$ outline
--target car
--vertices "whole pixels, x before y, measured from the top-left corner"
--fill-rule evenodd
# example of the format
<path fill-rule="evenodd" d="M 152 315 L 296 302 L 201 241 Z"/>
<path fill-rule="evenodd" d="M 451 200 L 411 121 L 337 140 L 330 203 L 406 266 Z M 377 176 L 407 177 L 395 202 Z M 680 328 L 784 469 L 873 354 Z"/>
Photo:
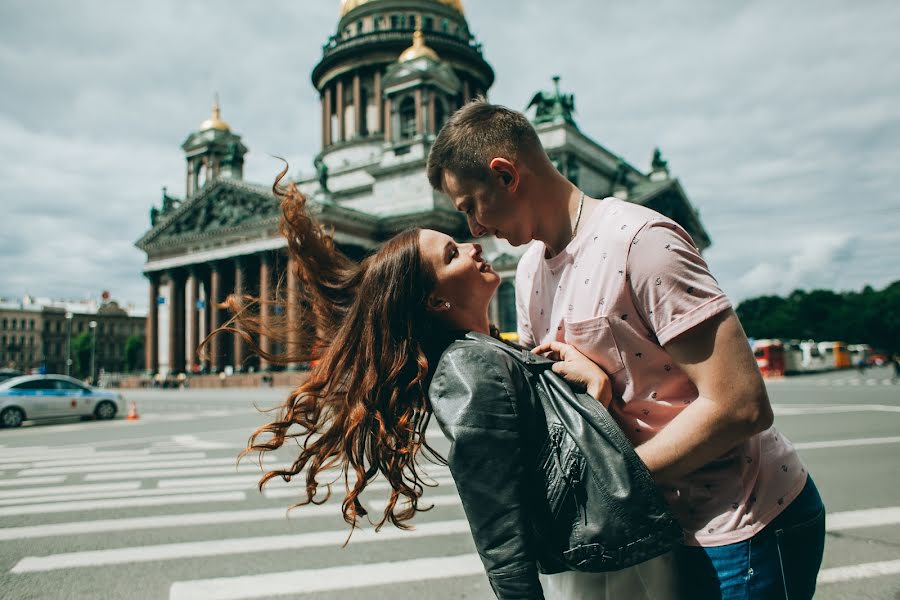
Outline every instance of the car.
<path fill-rule="evenodd" d="M 0 427 L 18 427 L 25 421 L 53 418 L 70 417 L 95 418 L 99 420 L 113 419 L 117 415 L 126 413 L 125 398 L 119 393 L 100 389 L 89 386 L 74 378 L 62 375 L 26 375 L 9 379 L 0 383 Z"/>
<path fill-rule="evenodd" d="M 4 368 L 0 368 L 0 382 L 16 377 L 24 375 L 24 373 L 20 371 L 13 369 Z"/>

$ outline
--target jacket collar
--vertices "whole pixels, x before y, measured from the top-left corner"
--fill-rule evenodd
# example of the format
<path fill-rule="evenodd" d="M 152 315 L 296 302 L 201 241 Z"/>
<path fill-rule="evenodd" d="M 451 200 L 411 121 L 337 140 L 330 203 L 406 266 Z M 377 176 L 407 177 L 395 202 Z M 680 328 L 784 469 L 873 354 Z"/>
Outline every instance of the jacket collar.
<path fill-rule="evenodd" d="M 465 339 L 491 345 L 503 350 L 523 364 L 536 367 L 547 368 L 555 362 L 548 358 L 523 349 L 517 348 L 502 341 L 487 335 L 469 330 L 465 335 Z"/>

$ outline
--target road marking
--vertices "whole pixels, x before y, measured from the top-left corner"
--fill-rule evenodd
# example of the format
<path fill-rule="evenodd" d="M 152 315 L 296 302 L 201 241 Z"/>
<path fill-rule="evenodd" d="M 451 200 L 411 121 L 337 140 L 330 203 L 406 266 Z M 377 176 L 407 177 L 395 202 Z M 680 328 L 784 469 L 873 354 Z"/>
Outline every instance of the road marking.
<path fill-rule="evenodd" d="M 866 405 L 827 405 L 823 406 L 809 405 L 774 405 L 773 410 L 777 416 L 789 416 L 819 414 L 832 414 L 862 412 L 900 412 L 900 406 L 888 405 L 864 404 Z"/>
<path fill-rule="evenodd" d="M 211 502 L 237 502 L 246 500 L 246 493 L 241 491 L 234 492 L 161 496 L 157 497 L 102 500 L 89 500 L 67 503 L 52 503 L 21 506 L 0 507 L 0 516 L 58 513 L 106 509 L 111 509 L 204 503 Z"/>
<path fill-rule="evenodd" d="M 172 442 L 187 448 L 206 449 L 229 449 L 234 447 L 233 445 L 224 443 L 201 440 L 195 436 L 191 435 L 178 435 L 172 437 Z"/>
<path fill-rule="evenodd" d="M 29 485 L 42 485 L 54 483 L 62 483 L 66 478 L 65 474 L 58 476 L 44 477 L 22 478 L 8 479 L 0 480 L 0 487 L 5 487 Z"/>
<path fill-rule="evenodd" d="M 163 479 L 158 480 L 157 486 L 161 488 L 174 488 L 186 485 L 198 486 L 205 485 L 214 486 L 224 483 L 228 483 L 240 481 L 246 481 L 256 485 L 263 472 L 259 472 L 258 475 L 239 475 L 228 477 L 206 477 Z M 428 467 L 429 471 L 427 474 L 428 479 L 438 480 L 450 476 L 449 469 L 445 467 L 434 466 Z M 301 481 L 305 481 L 302 475 L 294 478 L 294 482 Z M 422 476 L 427 475 L 422 472 Z M 279 477 L 275 479 L 281 481 Z"/>
<path fill-rule="evenodd" d="M 829 448 L 875 445 L 900 443 L 900 436 L 892 437 L 866 438 L 809 442 L 793 443 L 794 448 L 798 450 L 807 450 Z"/>
<path fill-rule="evenodd" d="M 32 476 L 65 473 L 69 474 L 84 473 L 129 473 L 132 477 L 135 471 L 154 470 L 162 469 L 226 465 L 236 465 L 236 457 L 224 457 L 222 458 L 202 458 L 198 459 L 186 458 L 155 460 L 130 463 L 125 462 L 121 463 L 103 464 L 71 465 L 58 468 L 45 467 L 24 469 L 18 473 L 23 476 Z M 127 471 L 110 471 L 110 469 L 127 469 Z M 111 477 L 112 480 L 121 477 Z"/>
<path fill-rule="evenodd" d="M 267 499 L 282 498 L 286 498 L 290 497 L 299 499 L 305 490 L 299 487 L 284 487 L 272 489 L 264 489 L 264 495 Z M 389 489 L 390 487 L 389 483 L 385 481 L 376 481 L 366 486 L 365 491 L 379 491 Z M 455 483 L 452 478 L 437 478 L 435 480 L 438 485 L 447 485 Z M 324 486 L 320 486 L 324 494 L 325 489 Z M 427 495 L 422 501 L 428 501 Z"/>
<path fill-rule="evenodd" d="M 849 529 L 871 527 L 900 524 L 900 506 L 890 507 L 849 511 L 827 514 L 827 531 L 839 531 Z"/>
<path fill-rule="evenodd" d="M 21 499 L 24 497 L 30 501 L 30 496 L 52 496 L 59 495 L 63 496 L 75 493 L 86 492 L 133 490 L 139 488 L 142 484 L 138 481 L 132 482 L 124 482 L 108 484 L 85 484 L 62 486 L 39 487 L 33 488 L 0 491 L 0 500 L 12 498 L 17 498 Z"/>
<path fill-rule="evenodd" d="M 204 486 L 195 488 L 185 487 L 178 489 L 152 489 L 115 490 L 75 493 L 58 496 L 51 495 L 31 497 L 24 497 L 0 500 L 0 506 L 19 506 L 36 503 L 56 503 L 95 499 L 134 498 L 163 496 L 176 494 L 221 492 L 241 490 L 248 490 L 249 486 L 242 484 L 232 484 L 218 487 L 213 489 Z M 134 482 L 139 486 L 141 482 Z"/>
<path fill-rule="evenodd" d="M 187 452 L 173 456 L 172 453 L 153 456 L 146 452 L 140 455 L 121 455 L 117 453 L 96 453 L 83 458 L 75 458 L 56 460 L 37 460 L 31 461 L 31 467 L 35 469 L 52 467 L 87 466 L 100 464 L 110 467 L 117 465 L 124 467 L 130 467 L 135 464 L 139 464 L 154 461 L 198 460 L 207 458 L 205 452 Z"/>
<path fill-rule="evenodd" d="M 233 600 L 253 598 L 265 598 L 279 595 L 296 594 L 299 589 L 306 593 L 343 590 L 398 583 L 483 575 L 483 565 L 476 554 L 463 555 L 437 558 L 425 558 L 403 561 L 293 571 L 249 576 L 197 580 L 172 583 L 169 600 Z"/>
<path fill-rule="evenodd" d="M 152 469 L 136 471 L 124 471 L 89 473 L 84 476 L 84 481 L 104 481 L 122 479 L 130 479 L 135 477 L 144 478 L 176 477 L 181 476 L 223 474 L 233 474 L 243 472 L 256 472 L 262 475 L 257 464 L 241 463 L 239 467 L 234 465 L 234 460 L 230 458 L 232 466 L 195 467 L 179 469 L 175 468 L 165 469 Z"/>
<path fill-rule="evenodd" d="M 820 572 L 818 578 L 818 583 L 823 584 L 842 582 L 881 576 L 892 575 L 900 573 L 900 560 L 887 561 L 877 562 L 825 569 Z"/>
<path fill-rule="evenodd" d="M 89 567 L 168 560 L 188 559 L 291 549 L 296 550 L 330 546 L 339 547 L 346 541 L 349 531 L 345 529 L 302 534 L 224 539 L 205 541 L 116 548 L 105 550 L 63 553 L 44 556 L 31 556 L 21 559 L 10 571 L 15 574 L 85 567 Z M 414 530 L 406 531 L 394 528 L 387 528 L 375 533 L 374 528 L 357 530 L 352 537 L 352 544 L 390 541 L 429 537 L 464 534 L 469 532 L 468 522 L 463 519 L 418 524 Z"/>

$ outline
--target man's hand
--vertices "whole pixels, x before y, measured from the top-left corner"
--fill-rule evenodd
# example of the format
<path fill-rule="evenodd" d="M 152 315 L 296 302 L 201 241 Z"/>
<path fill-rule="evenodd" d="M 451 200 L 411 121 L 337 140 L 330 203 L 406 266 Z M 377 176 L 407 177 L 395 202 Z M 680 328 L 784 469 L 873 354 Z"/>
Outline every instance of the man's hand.
<path fill-rule="evenodd" d="M 531 351 L 557 361 L 552 366 L 552 370 L 571 384 L 585 387 L 589 395 L 601 403 L 604 407 L 608 407 L 612 399 L 612 391 L 609 376 L 597 365 L 572 346 L 558 341 L 550 341 L 535 348 Z"/>

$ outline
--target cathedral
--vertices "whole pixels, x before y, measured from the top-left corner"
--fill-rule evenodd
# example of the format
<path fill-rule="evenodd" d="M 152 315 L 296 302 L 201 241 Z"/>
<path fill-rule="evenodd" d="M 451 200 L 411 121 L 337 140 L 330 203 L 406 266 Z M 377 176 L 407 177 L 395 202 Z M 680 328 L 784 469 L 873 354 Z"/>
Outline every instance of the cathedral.
<path fill-rule="evenodd" d="M 312 69 L 311 80 L 321 99 L 321 149 L 315 160 L 315 176 L 295 182 L 308 197 L 317 218 L 334 232 L 335 244 L 351 258 L 360 259 L 394 234 L 414 225 L 442 231 L 462 241 L 470 236 L 464 219 L 444 195 L 432 190 L 424 173 L 429 148 L 445 120 L 460 106 L 478 96 L 488 97 L 495 75 L 469 25 L 460 0 L 342 0 L 336 32 L 325 42 L 321 59 Z M 222 334 L 213 339 L 208 364 L 200 364 L 196 349 L 200 341 L 228 317 L 215 305 L 236 290 L 269 299 L 280 282 L 291 311 L 298 284 L 287 265 L 286 243 L 278 232 L 280 208 L 268 182 L 254 183 L 243 180 L 243 159 L 248 147 L 222 118 L 217 100 L 210 116 L 182 144 L 186 163 L 184 195 L 180 198 L 163 189 L 161 204 L 150 209 L 150 228 L 135 244 L 148 256 L 142 272 L 149 279 L 149 308 L 146 323 L 146 370 L 163 375 L 191 372 L 240 372 L 271 367 L 250 354 L 240 337 Z M 703 250 L 711 241 L 678 180 L 673 177 L 657 149 L 647 172 L 637 169 L 581 131 L 574 118 L 574 95 L 562 92 L 556 77 L 551 89 L 535 93 L 527 108 L 546 151 L 559 170 L 591 197 L 614 196 L 651 207 L 681 223 Z M 502 282 L 491 308 L 491 319 L 504 331 L 515 331 L 514 273 L 520 252 L 499 239 L 479 239 Z M 262 339 L 262 348 L 275 351 L 272 340 Z"/>

